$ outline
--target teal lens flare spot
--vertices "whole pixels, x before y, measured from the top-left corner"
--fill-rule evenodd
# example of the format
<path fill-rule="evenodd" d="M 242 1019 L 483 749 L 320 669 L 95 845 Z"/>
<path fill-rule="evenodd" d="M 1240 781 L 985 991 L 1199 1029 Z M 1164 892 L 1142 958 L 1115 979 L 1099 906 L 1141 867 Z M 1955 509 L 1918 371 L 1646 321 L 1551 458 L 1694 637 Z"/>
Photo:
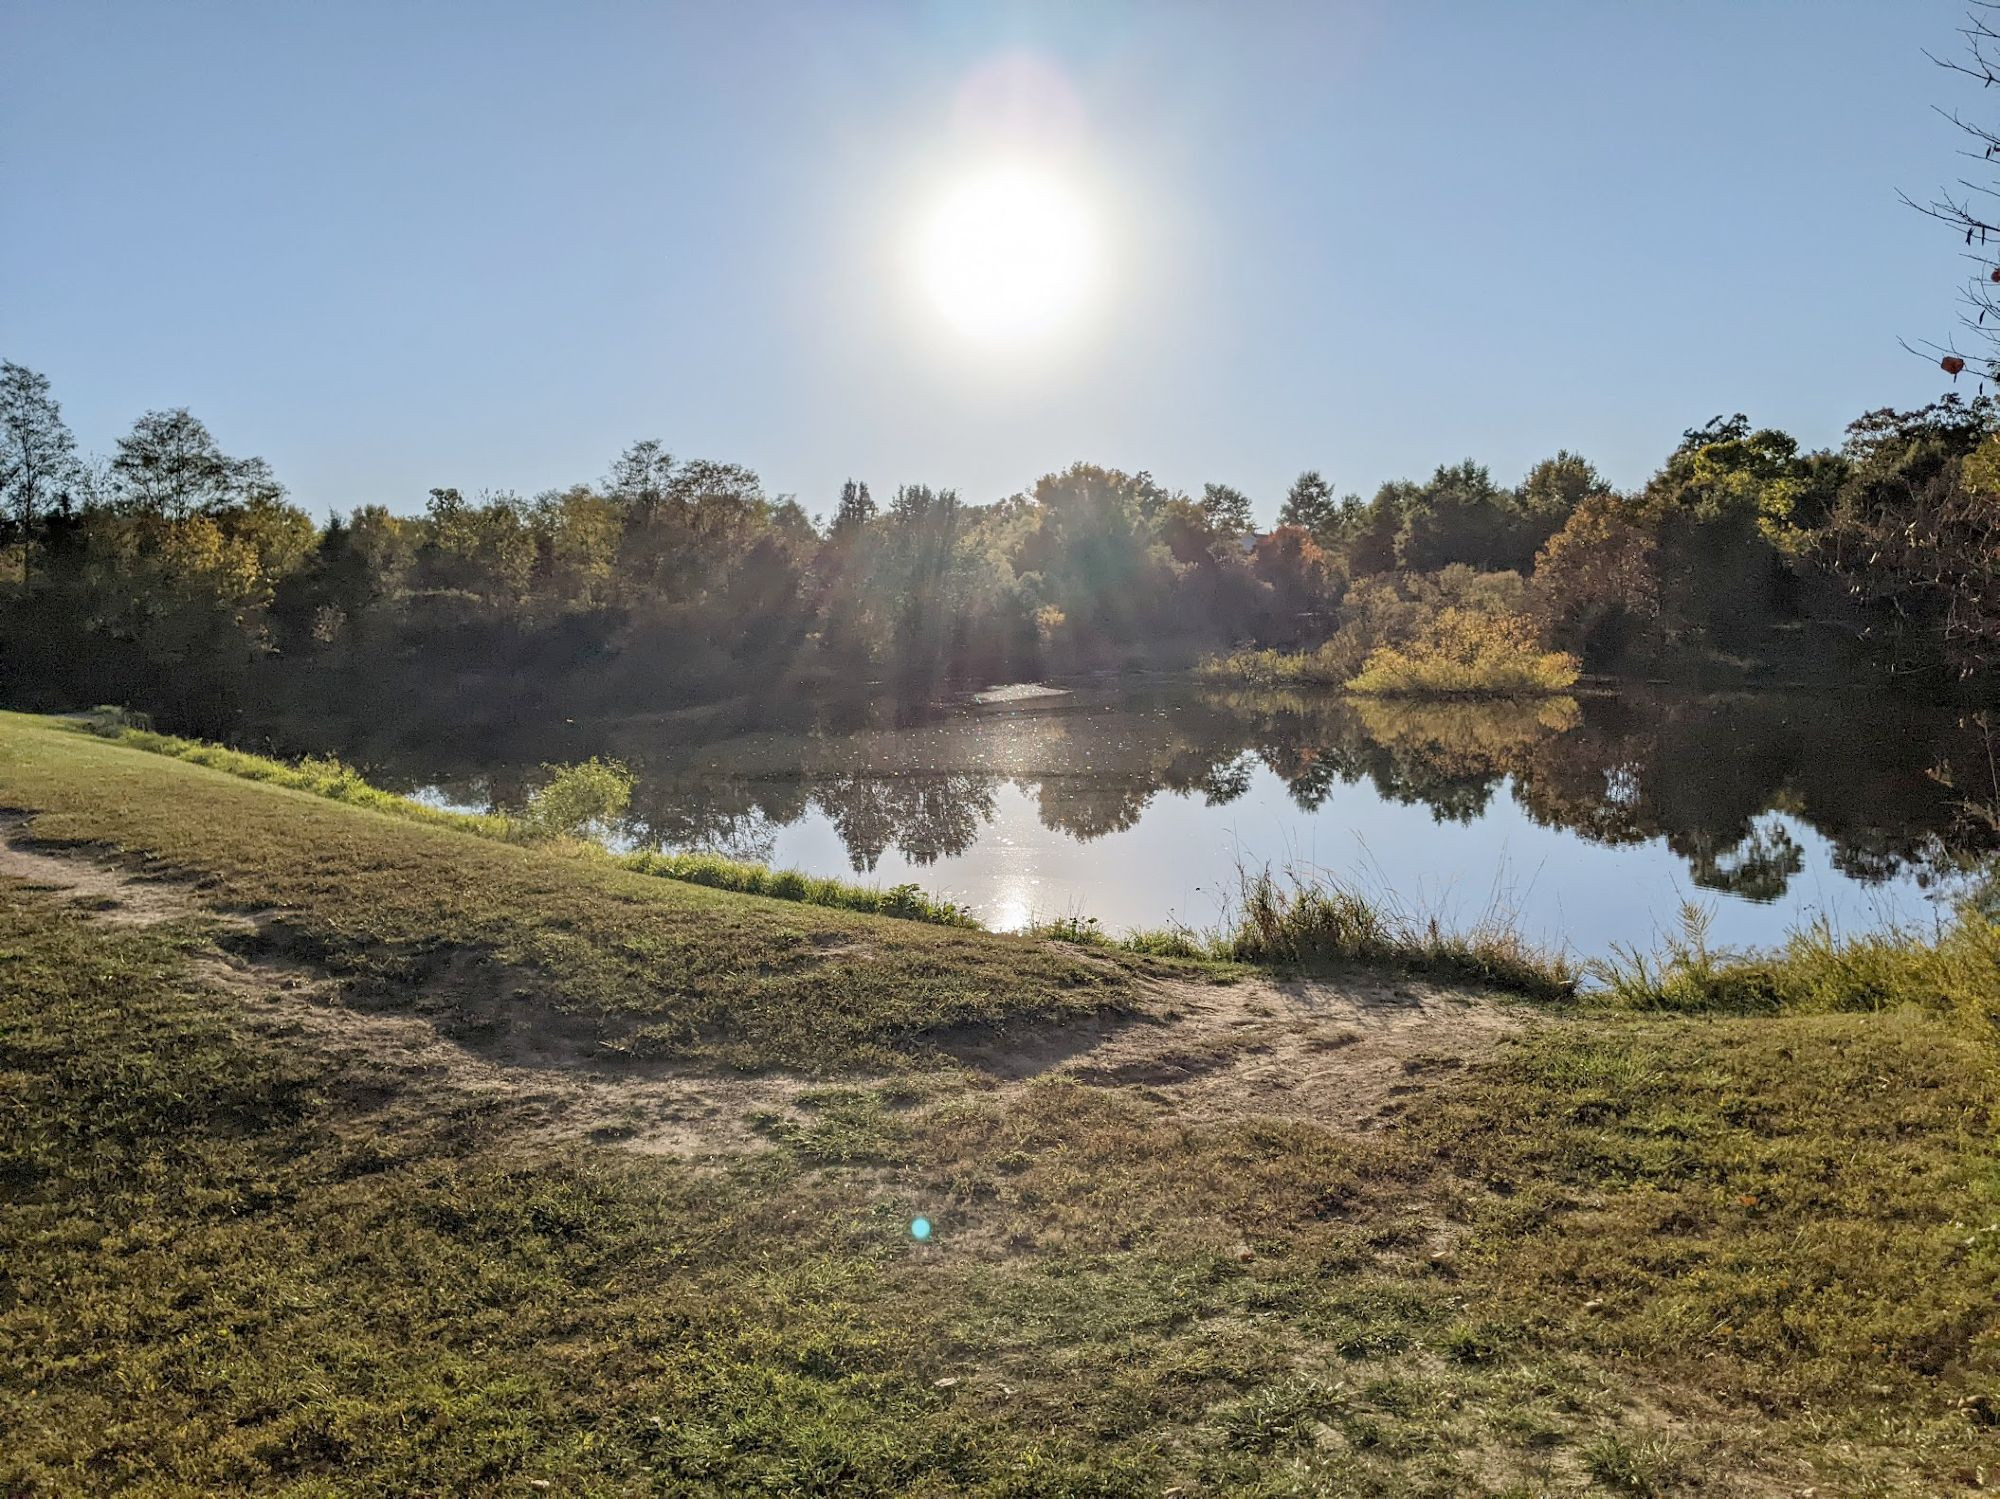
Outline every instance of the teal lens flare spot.
<path fill-rule="evenodd" d="M 918 1217 L 911 1222 L 910 1231 L 913 1238 L 919 1241 L 927 1241 L 932 1235 L 932 1226 L 928 1218 Z"/>

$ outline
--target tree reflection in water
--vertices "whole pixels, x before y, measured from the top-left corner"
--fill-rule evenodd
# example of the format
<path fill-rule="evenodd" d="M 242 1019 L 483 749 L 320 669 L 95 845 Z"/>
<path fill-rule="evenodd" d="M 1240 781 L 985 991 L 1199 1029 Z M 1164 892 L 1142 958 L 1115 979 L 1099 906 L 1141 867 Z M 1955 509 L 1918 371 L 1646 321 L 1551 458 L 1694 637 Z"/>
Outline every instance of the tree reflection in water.
<path fill-rule="evenodd" d="M 583 751 L 619 754 L 640 774 L 627 834 L 637 844 L 710 849 L 768 863 L 779 831 L 817 812 L 839 840 L 854 872 L 872 872 L 890 849 L 917 866 L 966 853 L 993 825 L 1002 785 L 1020 788 L 1044 828 L 1082 842 L 1129 830 L 1162 794 L 1223 808 L 1248 794 L 1261 770 L 1276 776 L 1302 812 L 1318 811 L 1343 786 L 1365 786 L 1384 801 L 1426 808 L 1438 822 L 1476 823 L 1508 798 L 1533 822 L 1599 845 L 1661 844 L 1684 863 L 1695 886 L 1759 902 L 1780 899 L 1806 863 L 1796 827 L 1826 838 L 1835 870 L 1863 885 L 1911 876 L 1928 886 L 1994 851 L 1994 824 L 1965 814 L 1965 796 L 1936 771 L 1987 764 L 1979 729 L 1955 712 L 1915 700 L 1767 694 L 1649 694 L 1438 704 L 1301 693 L 1159 689 L 1079 693 L 996 710 L 948 710 L 918 722 L 756 733 L 668 750 L 635 726 L 603 725 Z M 419 782 L 469 804 L 515 805 L 533 784 L 533 770 L 487 765 Z"/>

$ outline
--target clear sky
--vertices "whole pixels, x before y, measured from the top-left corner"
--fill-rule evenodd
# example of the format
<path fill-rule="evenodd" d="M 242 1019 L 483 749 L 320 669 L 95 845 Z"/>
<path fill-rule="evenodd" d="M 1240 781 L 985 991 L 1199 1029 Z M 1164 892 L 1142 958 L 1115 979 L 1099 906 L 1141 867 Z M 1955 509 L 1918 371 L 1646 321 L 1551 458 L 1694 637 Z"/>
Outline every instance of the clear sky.
<path fill-rule="evenodd" d="M 1921 55 L 1954 47 L 1955 0 L 1330 0 L 1326 3 L 623 3 L 170 4 L 0 0 L 0 354 L 48 373 L 84 448 L 103 452 L 144 408 L 189 405 L 231 453 L 264 455 L 305 506 L 418 508 L 432 485 L 532 491 L 600 476 L 628 440 L 657 435 L 675 454 L 736 460 L 823 512 L 844 477 L 950 486 L 986 502 L 1078 458 L 1151 472 L 1174 487 L 1234 482 L 1268 519 L 1292 474 L 1309 465 L 1358 492 L 1471 455 L 1508 481 L 1558 446 L 1582 450 L 1621 485 L 1642 481 L 1685 427 L 1734 409 L 1826 444 L 1863 408 L 1928 400 L 1944 381 L 1896 344 L 1949 331 L 1961 266 L 1948 233 L 1896 204 L 1955 177 L 1957 140 L 1932 103 L 1982 104 Z M 927 294 L 920 262 L 941 201 L 1000 157 L 1031 162 L 1086 212 L 1095 276 L 1054 335 L 998 347 L 958 329 Z"/>

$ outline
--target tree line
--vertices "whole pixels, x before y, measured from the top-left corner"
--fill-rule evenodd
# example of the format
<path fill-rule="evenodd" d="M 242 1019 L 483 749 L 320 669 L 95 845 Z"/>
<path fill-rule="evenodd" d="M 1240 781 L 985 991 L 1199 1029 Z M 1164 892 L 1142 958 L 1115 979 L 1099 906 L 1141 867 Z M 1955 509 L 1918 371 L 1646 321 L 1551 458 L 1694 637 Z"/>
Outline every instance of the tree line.
<path fill-rule="evenodd" d="M 949 489 L 904 484 L 879 502 L 865 482 L 849 481 L 822 523 L 738 464 L 673 456 L 656 440 L 634 443 L 599 480 L 528 497 L 431 489 L 421 515 L 365 504 L 316 524 L 262 459 L 231 457 L 187 409 L 144 413 L 105 460 L 84 462 L 45 377 L 10 362 L 0 368 L 0 690 L 23 706 L 126 703 L 203 734 L 316 703 L 477 723 L 531 715 L 647 711 L 740 696 L 870 685 L 914 697 L 999 680 L 1138 667 L 1176 668 L 1244 645 L 1299 651 L 1351 639 L 1356 650 L 1413 638 L 1440 609 L 1489 611 L 1599 673 L 1707 677 L 1837 659 L 1843 669 L 1983 684 L 2000 650 L 1995 514 L 2000 512 L 2000 446 L 1994 401 L 1950 396 L 1918 410 L 1866 413 L 1836 450 L 1808 451 L 1789 435 L 1731 415 L 1689 430 L 1637 492 L 1617 492 L 1584 457 L 1560 451 L 1508 486 L 1471 460 L 1345 497 L 1317 471 L 1298 476 L 1268 533 L 1255 530 L 1250 498 L 1220 482 L 1189 495 L 1137 474 L 1080 462 L 994 504 L 967 504 Z"/>

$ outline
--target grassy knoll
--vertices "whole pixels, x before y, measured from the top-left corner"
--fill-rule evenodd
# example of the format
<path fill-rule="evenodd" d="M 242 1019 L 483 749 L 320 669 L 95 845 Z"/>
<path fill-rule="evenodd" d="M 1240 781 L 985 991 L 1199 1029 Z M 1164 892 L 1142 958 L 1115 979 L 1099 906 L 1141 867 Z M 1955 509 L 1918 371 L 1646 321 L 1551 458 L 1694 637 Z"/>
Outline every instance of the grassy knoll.
<path fill-rule="evenodd" d="M 12 719 L 0 721 L 0 803 L 39 812 L 33 829 L 197 879 L 215 904 L 270 909 L 372 1006 L 420 1011 L 440 954 L 462 943 L 526 976 L 522 1001 L 663 1027 L 657 1043 L 691 1066 L 762 1062 L 897 1069 L 830 1079 L 763 1126 L 768 1149 L 707 1165 L 549 1137 L 514 1096 L 385 1077 L 270 1007 L 215 987 L 200 952 L 218 934 L 202 917 L 123 929 L 18 883 L 0 887 L 0 1492 L 1160 1494 L 1939 1493 L 1995 1482 L 2000 1209 L 1995 1041 L 1963 1007 L 1742 1015 L 1564 1011 L 1527 1023 L 1514 1042 L 1441 1082 L 1419 1056 L 1393 1126 L 1359 1134 L 1262 1116 L 1183 1117 L 1166 1089 L 1041 1079 L 1010 1087 L 930 1061 L 927 1026 L 978 1015 L 1029 1031 L 1086 1008 L 1143 1003 L 1135 961 L 704 890 L 422 826 Z M 938 1226 L 927 1245 L 906 1230 L 919 1212 Z"/>

